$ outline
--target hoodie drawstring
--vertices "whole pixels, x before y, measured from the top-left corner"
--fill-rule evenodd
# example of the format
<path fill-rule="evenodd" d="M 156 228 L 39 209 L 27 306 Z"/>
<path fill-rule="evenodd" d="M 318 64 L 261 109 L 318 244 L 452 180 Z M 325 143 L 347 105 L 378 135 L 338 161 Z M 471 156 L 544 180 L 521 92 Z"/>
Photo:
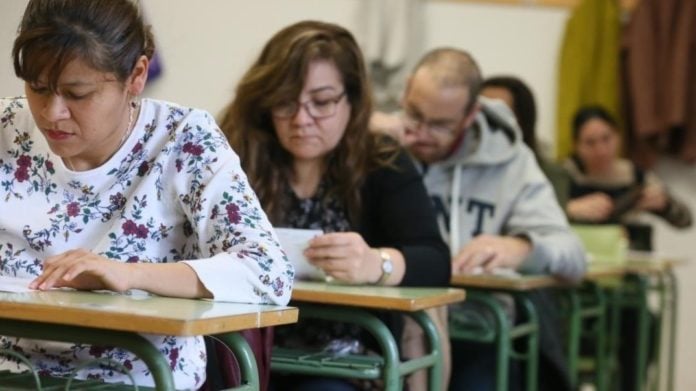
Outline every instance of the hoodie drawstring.
<path fill-rule="evenodd" d="M 460 248 L 459 237 L 460 239 L 459 230 L 459 221 L 460 213 L 459 211 L 460 205 L 458 201 L 461 193 L 461 182 L 462 164 L 458 163 L 454 166 L 451 192 L 450 209 L 450 230 L 449 234 L 450 238 L 450 250 L 453 256 L 457 254 Z"/>

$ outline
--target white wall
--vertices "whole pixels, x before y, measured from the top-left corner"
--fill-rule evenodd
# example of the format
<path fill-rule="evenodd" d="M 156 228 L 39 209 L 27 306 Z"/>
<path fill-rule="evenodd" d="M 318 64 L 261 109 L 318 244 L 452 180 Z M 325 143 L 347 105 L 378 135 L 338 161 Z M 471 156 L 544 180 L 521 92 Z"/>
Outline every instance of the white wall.
<path fill-rule="evenodd" d="M 276 31 L 289 23 L 310 18 L 339 23 L 351 30 L 361 39 L 364 16 L 359 14 L 365 2 L 374 0 L 216 0 L 142 0 L 155 32 L 165 68 L 163 76 L 149 87 L 147 95 L 205 109 L 217 114 L 231 98 L 234 85 L 259 51 L 264 42 Z M 425 35 L 423 40 L 426 49 L 442 45 L 456 46 L 469 50 L 478 60 L 486 76 L 502 73 L 510 73 L 522 77 L 534 90 L 539 108 L 538 132 L 543 140 L 552 143 L 555 117 L 556 73 L 556 59 L 569 9 L 563 8 L 429 1 L 425 5 Z M 27 0 L 0 0 L 0 97 L 23 94 L 22 84 L 15 79 L 10 60 L 11 46 L 20 17 Z M 689 327 L 696 317 L 694 306 L 689 306 L 688 297 L 695 294 L 692 282 L 696 274 L 696 266 L 687 267 L 680 288 L 682 303 L 680 318 L 680 345 L 677 390 L 696 389 L 696 374 L 686 367 L 694 359 L 694 351 L 686 341 L 696 338 Z M 693 237 L 693 232 L 675 234 L 671 229 L 659 227 L 657 250 L 669 249 L 671 253 L 688 254 L 692 249 L 688 237 Z M 693 168 L 663 170 L 668 182 L 684 183 L 684 178 L 696 178 Z M 696 207 L 693 191 L 675 185 L 678 192 Z"/>
<path fill-rule="evenodd" d="M 538 111 L 537 133 L 542 142 L 553 146 L 555 128 L 556 75 L 557 57 L 569 12 L 568 8 L 500 5 L 479 3 L 443 2 L 429 2 L 426 18 L 427 28 L 426 46 L 430 48 L 445 45 L 463 48 L 469 51 L 477 60 L 485 77 L 502 74 L 516 75 L 526 82 L 533 91 L 537 101 Z"/>
<path fill-rule="evenodd" d="M 269 37 L 283 26 L 302 19 L 318 19 L 341 24 L 354 32 L 359 40 L 363 39 L 363 18 L 360 14 L 364 0 L 209 0 L 194 2 L 187 0 L 142 0 L 148 17 L 153 26 L 164 67 L 164 75 L 149 87 L 147 95 L 206 109 L 217 114 L 231 98 L 234 86 Z M 445 45 L 461 47 L 470 51 L 480 63 L 485 75 L 509 73 L 518 75 L 528 82 L 535 92 L 540 110 L 538 132 L 543 140 L 552 142 L 554 115 L 556 54 L 568 10 L 563 8 L 497 5 L 428 1 L 425 7 L 425 49 Z M 9 53 L 20 17 L 27 0 L 1 0 L 0 6 L 0 95 L 22 94 L 22 84 L 15 79 L 11 66 Z"/>

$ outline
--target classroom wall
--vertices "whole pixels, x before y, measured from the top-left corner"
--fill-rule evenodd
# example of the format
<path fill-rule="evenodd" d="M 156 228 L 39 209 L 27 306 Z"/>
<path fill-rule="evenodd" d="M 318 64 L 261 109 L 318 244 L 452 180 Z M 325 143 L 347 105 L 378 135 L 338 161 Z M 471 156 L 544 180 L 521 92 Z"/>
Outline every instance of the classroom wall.
<path fill-rule="evenodd" d="M 265 41 L 276 31 L 287 24 L 303 19 L 312 18 L 341 24 L 353 31 L 362 43 L 365 38 L 363 13 L 367 0 L 202 0 L 141 0 L 154 29 L 164 66 L 164 75 L 149 86 L 146 95 L 205 109 L 215 114 L 219 113 L 232 96 L 235 83 L 257 54 Z M 423 14 L 425 25 L 422 41 L 425 49 L 443 45 L 457 46 L 469 50 L 477 59 L 486 76 L 503 73 L 517 74 L 530 84 L 538 100 L 539 112 L 538 131 L 541 139 L 548 144 L 553 143 L 553 125 L 555 121 L 556 59 L 569 9 L 560 7 L 552 7 L 430 0 L 425 2 Z M 680 287 L 682 302 L 679 331 L 680 350 L 678 356 L 676 390 L 696 389 L 696 373 L 687 369 L 696 352 L 687 342 L 696 338 L 690 327 L 696 320 L 696 311 L 687 298 L 696 294 L 696 285 L 687 283 L 696 279 L 696 268 L 693 264 L 679 271 L 684 280 Z M 16 29 L 27 0 L 0 0 L 0 97 L 23 94 L 23 85 L 15 78 L 10 61 L 10 52 Z M 663 225 L 658 225 L 658 249 L 685 255 L 692 249 L 688 238 L 693 236 L 694 230 L 678 233 Z M 669 183 L 696 183 L 696 169 L 671 162 L 660 170 Z M 696 210 L 696 194 L 683 186 L 674 186 L 675 190 Z"/>
<path fill-rule="evenodd" d="M 163 76 L 151 84 L 146 95 L 206 109 L 217 115 L 231 97 L 235 84 L 258 53 L 264 42 L 278 29 L 293 22 L 310 18 L 338 23 L 350 29 L 362 43 L 365 39 L 365 0 L 223 0 L 207 0 L 193 3 L 188 0 L 142 0 L 148 18 L 153 25 L 164 68 Z M 422 41 L 426 49 L 442 45 L 456 46 L 469 50 L 479 62 L 485 75 L 504 73 L 518 74 L 530 83 L 537 97 L 540 110 L 538 131 L 542 140 L 553 143 L 556 52 L 568 12 L 566 8 L 497 5 L 440 1 L 427 1 L 424 7 L 425 29 Z M 9 56 L 15 31 L 27 0 L 1 0 L 0 5 L 0 81 L 3 95 L 22 94 L 22 84 L 15 79 Z"/>

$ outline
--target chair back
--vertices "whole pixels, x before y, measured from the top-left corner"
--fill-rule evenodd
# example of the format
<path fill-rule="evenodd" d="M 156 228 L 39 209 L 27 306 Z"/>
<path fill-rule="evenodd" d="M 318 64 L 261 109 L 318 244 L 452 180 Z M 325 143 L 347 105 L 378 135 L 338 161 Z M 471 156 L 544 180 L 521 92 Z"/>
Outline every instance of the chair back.
<path fill-rule="evenodd" d="M 625 262 L 628 243 L 627 236 L 625 228 L 619 225 L 596 225 L 574 224 L 570 226 L 580 239 L 586 249 L 588 262 L 591 263 L 610 263 L 615 264 Z"/>

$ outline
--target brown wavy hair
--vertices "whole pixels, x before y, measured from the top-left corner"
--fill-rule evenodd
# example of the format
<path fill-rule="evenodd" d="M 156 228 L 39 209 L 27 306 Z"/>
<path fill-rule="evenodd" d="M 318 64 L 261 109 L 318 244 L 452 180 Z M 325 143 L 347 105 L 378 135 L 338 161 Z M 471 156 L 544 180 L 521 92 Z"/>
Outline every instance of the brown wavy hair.
<path fill-rule="evenodd" d="M 265 46 L 258 58 L 244 75 L 236 88 L 236 96 L 224 112 L 220 122 L 222 129 L 233 148 L 240 157 L 242 165 L 265 210 L 272 222 L 280 223 L 285 201 L 282 196 L 293 175 L 291 154 L 284 149 L 277 138 L 272 121 L 271 110 L 276 105 L 297 99 L 303 88 L 310 63 L 319 60 L 328 60 L 334 64 L 343 78 L 346 94 L 351 106 L 351 115 L 344 134 L 335 149 L 327 156 L 324 177 L 332 187 L 326 193 L 342 201 L 352 222 L 357 222 L 361 205 L 360 193 L 362 184 L 367 173 L 374 168 L 392 163 L 398 147 L 381 137 L 372 135 L 368 130 L 368 124 L 372 109 L 371 91 L 362 54 L 355 39 L 349 31 L 338 25 L 314 21 L 304 21 L 289 26 L 276 33 Z"/>
<path fill-rule="evenodd" d="M 138 7 L 132 0 L 31 0 L 27 6 L 15 40 L 12 53 L 15 74 L 26 82 L 36 82 L 43 72 L 47 71 L 47 87 L 54 93 L 57 89 L 57 82 L 65 66 L 73 60 L 78 58 L 84 61 L 95 70 L 108 73 L 113 73 L 120 82 L 125 82 L 132 72 L 139 57 L 143 55 L 150 59 L 156 49 L 150 27 L 145 25 Z"/>

